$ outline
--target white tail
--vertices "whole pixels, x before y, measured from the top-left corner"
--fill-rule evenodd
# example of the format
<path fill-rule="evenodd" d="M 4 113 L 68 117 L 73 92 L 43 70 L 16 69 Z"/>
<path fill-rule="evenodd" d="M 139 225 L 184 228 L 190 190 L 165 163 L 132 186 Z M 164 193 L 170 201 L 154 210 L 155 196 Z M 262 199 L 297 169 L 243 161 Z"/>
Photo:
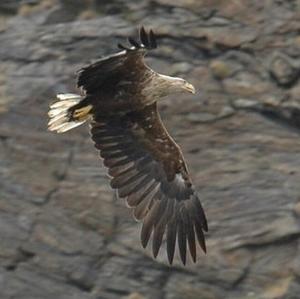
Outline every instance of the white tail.
<path fill-rule="evenodd" d="M 89 117 L 88 111 L 92 108 L 88 106 L 77 110 L 85 110 L 83 111 L 79 111 L 75 110 L 70 116 L 70 108 L 79 103 L 82 99 L 81 95 L 67 93 L 69 94 L 58 94 L 57 97 L 58 101 L 50 105 L 50 109 L 48 113 L 50 119 L 48 123 L 48 129 L 51 131 L 55 131 L 58 133 L 62 133 L 74 128 L 84 123 Z M 74 116 L 75 113 L 75 118 Z"/>

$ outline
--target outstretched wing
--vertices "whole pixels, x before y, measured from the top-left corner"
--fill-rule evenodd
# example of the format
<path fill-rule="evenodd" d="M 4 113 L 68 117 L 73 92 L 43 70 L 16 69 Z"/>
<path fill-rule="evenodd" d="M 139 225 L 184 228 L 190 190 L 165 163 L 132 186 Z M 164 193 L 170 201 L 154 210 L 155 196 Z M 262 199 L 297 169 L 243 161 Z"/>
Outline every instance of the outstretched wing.
<path fill-rule="evenodd" d="M 143 72 L 149 71 L 149 68 L 145 64 L 143 59 L 146 52 L 157 47 L 156 39 L 152 30 L 150 30 L 148 34 L 142 26 L 139 32 L 140 41 L 137 41 L 132 38 L 127 38 L 132 47 L 127 47 L 119 43 L 118 46 L 122 51 L 112 55 L 104 57 L 96 62 L 81 69 L 78 73 L 78 77 L 77 86 L 83 88 L 87 94 L 91 94 L 99 92 L 100 90 L 105 91 L 122 80 L 138 80 L 143 76 Z"/>
<path fill-rule="evenodd" d="M 167 253 L 170 264 L 173 260 L 177 237 L 180 256 L 184 265 L 186 261 L 187 243 L 193 260 L 196 261 L 196 246 L 195 235 L 203 250 L 206 251 L 203 230 L 207 232 L 207 223 L 203 209 L 196 193 L 190 181 L 185 163 L 181 152 L 178 146 L 169 135 L 162 123 L 155 103 L 139 111 L 131 112 L 122 117 L 111 118 L 106 120 L 94 118 L 91 127 L 92 138 L 95 143 L 96 148 L 100 150 L 100 155 L 104 160 L 104 165 L 108 168 L 108 172 L 111 177 L 111 186 L 118 190 L 119 197 L 126 199 L 129 206 L 133 208 L 135 219 L 143 221 L 141 236 L 142 246 L 146 247 L 152 233 L 152 246 L 154 258 L 158 253 L 166 230 Z"/>

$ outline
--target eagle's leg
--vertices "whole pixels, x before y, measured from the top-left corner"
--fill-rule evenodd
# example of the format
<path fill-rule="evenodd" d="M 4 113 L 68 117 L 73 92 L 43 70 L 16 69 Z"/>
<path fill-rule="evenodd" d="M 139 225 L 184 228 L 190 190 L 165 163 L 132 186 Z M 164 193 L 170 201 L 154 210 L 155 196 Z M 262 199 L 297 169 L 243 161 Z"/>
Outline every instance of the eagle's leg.
<path fill-rule="evenodd" d="M 72 115 L 72 119 L 80 121 L 85 120 L 88 115 L 89 117 L 89 112 L 90 112 L 93 106 L 91 105 L 87 105 L 87 106 L 77 109 L 74 110 Z"/>
<path fill-rule="evenodd" d="M 48 125 L 48 129 L 51 131 L 56 131 L 57 133 L 61 133 L 65 132 L 82 124 L 90 118 L 90 113 L 93 106 L 89 103 L 87 99 L 83 99 L 80 95 L 72 94 L 58 94 L 57 97 L 58 101 L 50 105 L 50 110 L 48 114 L 50 118 Z"/>

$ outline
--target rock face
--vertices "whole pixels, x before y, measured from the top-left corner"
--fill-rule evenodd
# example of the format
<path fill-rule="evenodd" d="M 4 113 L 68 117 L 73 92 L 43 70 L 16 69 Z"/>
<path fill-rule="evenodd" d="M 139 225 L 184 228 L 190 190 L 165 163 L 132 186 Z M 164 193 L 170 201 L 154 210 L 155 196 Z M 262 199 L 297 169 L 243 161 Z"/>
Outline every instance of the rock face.
<path fill-rule="evenodd" d="M 198 1 L 139 0 L 93 1 L 44 0 L 40 1 L 2 1 L 0 5 L 0 237 L 0 299 L 97 299 L 101 298 L 216 299 L 298 299 L 300 292 L 300 224 L 299 220 L 300 192 L 300 120 L 300 53 L 300 1 Z M 177 142 L 181 145 L 208 217 L 210 230 L 207 239 L 208 255 L 199 254 L 197 264 L 190 263 L 182 268 L 177 258 L 174 267 L 168 267 L 165 251 L 161 250 L 157 262 L 151 259 L 150 249 L 142 250 L 139 239 L 140 225 L 134 221 L 124 203 L 116 199 L 109 187 L 105 172 L 90 141 L 87 128 L 81 128 L 64 135 L 56 135 L 48 132 L 46 127 L 48 106 L 57 92 L 76 92 L 74 71 L 92 60 L 116 50 L 116 44 L 129 35 L 133 35 L 140 24 L 152 27 L 158 35 L 160 48 L 148 57 L 148 63 L 157 71 L 184 77 L 196 86 L 199 91 L 195 96 L 181 96 L 167 99 L 160 105 L 164 121 Z"/>

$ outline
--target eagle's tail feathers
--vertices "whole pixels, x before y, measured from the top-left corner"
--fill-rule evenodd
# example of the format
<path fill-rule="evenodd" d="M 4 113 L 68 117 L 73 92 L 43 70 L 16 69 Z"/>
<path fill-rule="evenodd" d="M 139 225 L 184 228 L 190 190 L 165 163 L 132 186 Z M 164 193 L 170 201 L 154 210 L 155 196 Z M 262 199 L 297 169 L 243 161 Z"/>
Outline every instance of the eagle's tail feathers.
<path fill-rule="evenodd" d="M 91 117 L 89 113 L 91 110 L 92 106 L 88 105 L 81 107 L 76 108 L 82 99 L 81 95 L 71 94 L 58 94 L 57 97 L 58 101 L 50 105 L 50 109 L 48 113 L 50 119 L 48 123 L 48 129 L 51 131 L 55 131 L 58 133 L 62 133 L 70 130 L 82 124 Z"/>

